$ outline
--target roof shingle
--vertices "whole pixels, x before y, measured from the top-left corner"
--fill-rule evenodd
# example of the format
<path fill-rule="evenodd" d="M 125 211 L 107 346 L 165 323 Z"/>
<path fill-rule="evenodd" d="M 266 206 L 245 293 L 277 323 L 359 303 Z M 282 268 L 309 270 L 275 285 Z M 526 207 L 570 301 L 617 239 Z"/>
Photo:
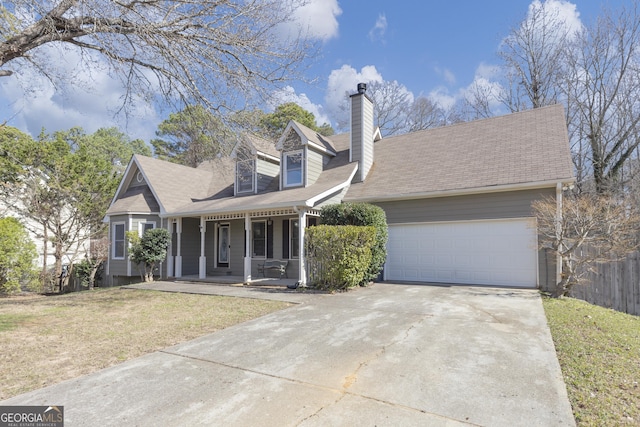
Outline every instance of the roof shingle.
<path fill-rule="evenodd" d="M 573 180 L 573 170 L 563 109 L 560 104 L 528 111 L 384 138 L 374 145 L 374 165 L 363 183 L 352 184 L 344 200 L 368 200 L 452 191 L 459 191 L 497 186 L 540 182 Z"/>

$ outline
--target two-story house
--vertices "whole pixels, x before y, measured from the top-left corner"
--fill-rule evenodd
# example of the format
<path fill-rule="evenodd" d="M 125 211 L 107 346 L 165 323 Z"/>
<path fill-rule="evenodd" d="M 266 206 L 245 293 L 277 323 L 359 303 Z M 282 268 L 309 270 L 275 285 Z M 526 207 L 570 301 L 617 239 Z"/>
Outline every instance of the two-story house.
<path fill-rule="evenodd" d="M 556 259 L 538 251 L 536 226 L 531 211 L 531 201 L 550 195 L 561 203 L 562 189 L 574 180 L 563 109 L 560 105 L 385 138 L 374 125 L 373 103 L 366 93 L 366 85 L 361 84 L 351 98 L 351 127 L 348 133 L 325 137 L 292 120 L 275 144 L 243 135 L 231 158 L 219 159 L 191 168 L 137 155 L 133 156 L 106 216 L 110 224 L 111 250 L 108 266 L 109 283 L 124 284 L 137 276 L 137 270 L 128 259 L 125 231 L 164 227 L 172 233 L 172 243 L 161 273 L 163 277 L 234 275 L 248 283 L 258 276 L 258 265 L 269 259 L 288 259 L 287 277 L 306 282 L 304 251 L 305 228 L 317 224 L 322 205 L 347 201 L 361 201 L 377 204 L 385 210 L 389 227 L 388 257 L 383 276 L 385 280 L 479 284 L 533 287 L 554 283 L 558 274 Z"/>

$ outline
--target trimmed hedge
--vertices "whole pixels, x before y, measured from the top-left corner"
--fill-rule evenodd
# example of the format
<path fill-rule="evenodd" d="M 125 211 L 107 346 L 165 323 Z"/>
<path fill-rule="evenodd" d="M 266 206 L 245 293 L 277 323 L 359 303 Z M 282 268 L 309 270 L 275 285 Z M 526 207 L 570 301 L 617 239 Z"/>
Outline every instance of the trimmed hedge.
<path fill-rule="evenodd" d="M 372 257 L 372 248 L 375 243 L 376 229 L 372 227 L 352 226 L 338 226 L 320 225 L 315 227 L 310 227 L 307 231 L 305 242 L 307 257 L 310 285 L 317 288 L 331 291 L 342 290 L 357 286 L 362 283 L 368 272 Z"/>
<path fill-rule="evenodd" d="M 365 285 L 378 277 L 386 260 L 386 245 L 388 237 L 388 229 L 386 219 L 386 215 L 383 209 L 377 206 L 366 203 L 343 203 L 339 204 L 328 205 L 322 208 L 321 213 L 321 223 L 328 225 L 372 226 L 376 229 L 375 241 L 372 248 L 372 257 L 371 262 L 366 274 L 363 279 L 361 285 Z"/>

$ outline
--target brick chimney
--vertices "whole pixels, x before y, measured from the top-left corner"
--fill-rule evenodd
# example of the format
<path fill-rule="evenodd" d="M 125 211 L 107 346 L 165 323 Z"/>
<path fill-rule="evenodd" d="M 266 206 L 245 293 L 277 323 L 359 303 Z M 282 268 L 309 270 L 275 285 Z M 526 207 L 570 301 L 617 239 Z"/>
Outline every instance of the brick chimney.
<path fill-rule="evenodd" d="M 360 182 L 364 181 L 373 163 L 374 157 L 374 145 L 373 102 L 366 94 L 366 83 L 359 83 L 357 86 L 357 93 L 350 96 L 351 100 L 351 122 L 350 145 L 350 161 L 355 161 L 359 162 L 358 170 L 352 182 Z"/>

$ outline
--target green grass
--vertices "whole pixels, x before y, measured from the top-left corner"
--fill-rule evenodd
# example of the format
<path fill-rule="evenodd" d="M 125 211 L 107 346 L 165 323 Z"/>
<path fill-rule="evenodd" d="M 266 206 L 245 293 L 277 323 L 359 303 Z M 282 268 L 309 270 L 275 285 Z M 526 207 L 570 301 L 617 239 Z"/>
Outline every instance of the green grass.
<path fill-rule="evenodd" d="M 543 303 L 577 424 L 581 426 L 603 426 L 640 425 L 640 317 L 614 311 L 571 298 L 554 299 L 544 297 Z"/>

